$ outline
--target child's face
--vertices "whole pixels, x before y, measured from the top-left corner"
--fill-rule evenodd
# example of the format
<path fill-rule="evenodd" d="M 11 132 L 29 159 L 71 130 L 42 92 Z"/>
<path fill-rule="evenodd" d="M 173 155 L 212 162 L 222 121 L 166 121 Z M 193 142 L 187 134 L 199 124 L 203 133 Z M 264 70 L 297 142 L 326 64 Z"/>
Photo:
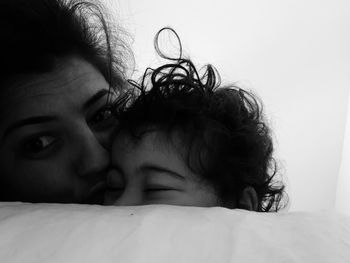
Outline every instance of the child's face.
<path fill-rule="evenodd" d="M 193 173 L 187 166 L 180 155 L 178 150 L 170 143 L 165 141 L 163 136 L 159 136 L 161 132 L 149 132 L 136 142 L 124 133 L 119 134 L 114 140 L 112 148 L 112 168 L 109 173 L 108 177 L 108 181 L 109 188 L 105 196 L 105 204 L 124 205 L 167 204 L 174 205 L 195 206 L 206 207 L 219 205 L 218 197 L 215 192 L 212 186 L 208 185 L 201 181 L 199 176 Z"/>

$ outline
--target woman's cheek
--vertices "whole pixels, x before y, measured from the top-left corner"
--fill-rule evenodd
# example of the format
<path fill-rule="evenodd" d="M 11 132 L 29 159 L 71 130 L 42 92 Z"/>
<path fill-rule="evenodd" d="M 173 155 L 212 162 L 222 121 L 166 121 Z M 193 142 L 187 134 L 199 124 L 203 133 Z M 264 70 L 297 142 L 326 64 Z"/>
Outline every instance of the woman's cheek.
<path fill-rule="evenodd" d="M 33 202 L 41 202 L 43 199 L 45 202 L 54 201 L 60 201 L 63 197 L 63 200 L 69 200 L 73 198 L 72 194 L 72 190 L 75 185 L 66 168 L 62 163 L 51 160 L 40 161 L 36 160 L 17 160 L 17 164 L 11 172 L 11 176 L 7 178 L 7 184 L 12 191 L 24 201 Z"/>

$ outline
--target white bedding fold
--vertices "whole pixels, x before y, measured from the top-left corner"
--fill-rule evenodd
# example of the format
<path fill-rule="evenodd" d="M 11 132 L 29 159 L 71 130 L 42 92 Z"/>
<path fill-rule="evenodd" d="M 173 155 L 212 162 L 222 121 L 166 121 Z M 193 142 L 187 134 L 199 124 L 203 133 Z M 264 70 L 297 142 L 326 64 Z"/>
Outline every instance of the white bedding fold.
<path fill-rule="evenodd" d="M 255 263 L 260 262 L 273 263 L 289 262 L 350 263 L 350 218 L 333 212 L 266 214 L 220 208 L 203 208 L 155 205 L 134 207 L 111 207 L 79 205 L 0 203 L 0 263 L 46 263 L 50 262 L 79 263 L 135 262 L 166 263 L 216 262 L 221 263 L 230 262 Z"/>

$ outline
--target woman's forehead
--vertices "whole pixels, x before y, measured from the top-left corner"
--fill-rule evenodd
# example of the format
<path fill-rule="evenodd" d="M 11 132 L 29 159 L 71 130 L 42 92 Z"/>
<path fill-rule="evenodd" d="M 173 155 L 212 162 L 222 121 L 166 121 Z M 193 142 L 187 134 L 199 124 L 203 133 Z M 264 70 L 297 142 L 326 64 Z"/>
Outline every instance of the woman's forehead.
<path fill-rule="evenodd" d="M 70 58 L 59 64 L 55 71 L 48 73 L 37 75 L 24 76 L 16 81 L 10 86 L 1 91 L 0 106 L 2 112 L 12 108 L 19 110 L 23 107 L 27 110 L 29 104 L 37 105 L 38 103 L 49 104 L 53 102 L 66 101 L 75 101 L 78 103 L 94 95 L 99 89 L 108 89 L 108 84 L 100 72 L 95 69 L 92 65 L 82 59 L 74 58 Z"/>
<path fill-rule="evenodd" d="M 68 86 L 72 83 L 77 84 L 87 84 L 91 81 L 105 80 L 101 73 L 95 69 L 96 68 L 86 61 L 77 57 L 69 57 L 58 62 L 54 70 L 50 72 L 39 74 L 25 74 L 19 75 L 14 79 L 13 79 L 2 88 L 1 93 L 4 93 L 8 96 L 19 94 L 33 94 L 46 92 L 59 92 L 62 87 Z"/>

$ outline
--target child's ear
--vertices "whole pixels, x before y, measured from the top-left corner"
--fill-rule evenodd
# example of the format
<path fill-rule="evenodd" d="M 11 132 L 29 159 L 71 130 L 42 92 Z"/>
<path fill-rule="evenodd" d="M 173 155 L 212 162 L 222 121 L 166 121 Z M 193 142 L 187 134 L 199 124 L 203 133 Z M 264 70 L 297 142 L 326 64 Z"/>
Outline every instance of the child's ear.
<path fill-rule="evenodd" d="M 254 188 L 250 186 L 248 186 L 243 190 L 239 200 L 238 202 L 238 206 L 237 208 L 243 209 L 251 211 L 257 211 L 258 207 L 258 199 L 257 194 Z"/>

